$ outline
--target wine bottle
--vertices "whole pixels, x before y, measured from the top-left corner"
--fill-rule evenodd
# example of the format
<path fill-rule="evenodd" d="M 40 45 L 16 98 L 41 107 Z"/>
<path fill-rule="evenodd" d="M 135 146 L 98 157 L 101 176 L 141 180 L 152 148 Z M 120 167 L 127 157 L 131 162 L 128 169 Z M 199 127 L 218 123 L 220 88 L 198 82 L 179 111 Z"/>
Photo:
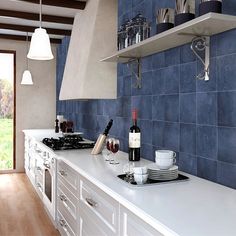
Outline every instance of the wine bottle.
<path fill-rule="evenodd" d="M 139 161 L 140 159 L 140 155 L 141 137 L 141 133 L 140 129 L 137 125 L 137 110 L 133 110 L 132 113 L 133 126 L 130 127 L 129 136 L 129 161 Z"/>

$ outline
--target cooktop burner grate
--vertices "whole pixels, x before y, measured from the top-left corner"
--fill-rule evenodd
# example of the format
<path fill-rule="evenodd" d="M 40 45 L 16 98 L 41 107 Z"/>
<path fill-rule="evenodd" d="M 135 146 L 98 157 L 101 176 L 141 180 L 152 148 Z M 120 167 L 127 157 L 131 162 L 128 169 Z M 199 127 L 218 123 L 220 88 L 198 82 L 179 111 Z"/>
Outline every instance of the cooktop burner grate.
<path fill-rule="evenodd" d="M 68 135 L 64 137 L 54 138 L 44 138 L 42 141 L 43 143 L 54 150 L 63 150 L 78 149 L 94 148 L 94 143 L 92 142 L 86 141 L 79 135 L 75 135 L 71 134 L 73 135 Z"/>

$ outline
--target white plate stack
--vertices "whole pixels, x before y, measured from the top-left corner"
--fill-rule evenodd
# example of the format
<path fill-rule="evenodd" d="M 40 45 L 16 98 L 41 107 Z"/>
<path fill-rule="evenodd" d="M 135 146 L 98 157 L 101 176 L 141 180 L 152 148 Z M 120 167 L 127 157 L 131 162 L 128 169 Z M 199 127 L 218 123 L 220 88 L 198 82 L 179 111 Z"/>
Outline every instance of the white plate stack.
<path fill-rule="evenodd" d="M 173 180 L 178 178 L 178 166 L 175 165 L 170 168 L 165 170 L 161 169 L 154 163 L 147 166 L 148 172 L 148 178 L 154 180 Z"/>

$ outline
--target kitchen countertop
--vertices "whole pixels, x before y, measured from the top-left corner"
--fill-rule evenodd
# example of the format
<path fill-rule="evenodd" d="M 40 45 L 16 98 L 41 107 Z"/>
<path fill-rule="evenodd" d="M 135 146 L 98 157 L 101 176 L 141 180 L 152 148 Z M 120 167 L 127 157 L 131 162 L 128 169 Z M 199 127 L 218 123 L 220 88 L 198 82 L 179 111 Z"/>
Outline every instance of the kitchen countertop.
<path fill-rule="evenodd" d="M 102 155 L 94 156 L 90 154 L 91 150 L 86 149 L 82 150 L 55 151 L 58 160 L 62 160 L 104 191 L 155 228 L 164 235 L 169 236 L 236 236 L 236 190 L 184 173 L 191 179 L 184 182 L 135 187 L 128 184 L 117 178 L 117 175 L 123 173 L 123 167 L 128 159 L 128 154 L 121 152 L 117 154 L 120 164 L 118 165 L 111 165 L 105 161 Z M 45 137 L 55 137 L 55 133 L 51 130 L 24 130 L 25 134 L 35 138 L 36 141 L 40 141 Z M 146 165 L 152 162 L 143 159 L 134 165 Z"/>

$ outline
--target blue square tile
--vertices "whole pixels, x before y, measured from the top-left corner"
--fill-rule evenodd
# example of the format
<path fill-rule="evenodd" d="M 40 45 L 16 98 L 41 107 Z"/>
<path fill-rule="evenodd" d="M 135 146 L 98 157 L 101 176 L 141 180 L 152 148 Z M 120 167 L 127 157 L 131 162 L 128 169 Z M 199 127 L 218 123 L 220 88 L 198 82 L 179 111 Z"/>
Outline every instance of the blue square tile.
<path fill-rule="evenodd" d="M 121 117 L 130 117 L 131 115 L 131 97 L 121 97 L 123 98 L 118 98 L 116 102 L 116 116 Z"/>
<path fill-rule="evenodd" d="M 185 123 L 196 123 L 196 94 L 194 93 L 190 93 L 192 94 L 181 94 L 180 97 L 180 122 Z"/>
<path fill-rule="evenodd" d="M 235 29 L 227 32 L 222 33 L 218 35 L 217 36 L 217 54 L 218 56 L 230 54 L 235 53 L 236 51 L 235 39 L 236 35 L 236 31 Z M 226 0 L 225 2 L 227 2 Z M 235 6 L 235 3 L 234 4 Z"/>
<path fill-rule="evenodd" d="M 176 48 L 170 49 L 166 51 L 165 52 L 165 65 L 166 67 L 169 66 L 180 64 L 180 48 L 178 47 Z"/>
<path fill-rule="evenodd" d="M 236 165 L 232 165 L 227 163 L 219 162 L 218 161 L 217 168 L 217 182 L 226 186 L 236 189 Z"/>
<path fill-rule="evenodd" d="M 186 63 L 196 61 L 196 57 L 192 51 L 190 46 L 191 46 L 190 44 L 186 44 L 186 45 L 180 47 L 180 62 L 182 63 Z"/>
<path fill-rule="evenodd" d="M 108 116 L 104 116 L 101 115 L 97 116 L 97 124 L 96 131 L 99 133 L 103 133 L 109 121 L 109 117 Z"/>
<path fill-rule="evenodd" d="M 219 74 L 217 83 L 217 87 L 218 91 L 225 91 L 232 90 L 236 90 L 236 79 L 235 81 L 236 74 L 236 70 L 235 66 L 236 62 L 236 54 L 231 54 L 233 55 L 229 55 L 222 57 L 217 58 L 217 63 Z"/>
<path fill-rule="evenodd" d="M 154 146 L 163 147 L 164 143 L 163 145 L 164 129 L 165 124 L 164 122 L 154 121 L 152 124 L 152 143 Z"/>
<path fill-rule="evenodd" d="M 138 125 L 141 131 L 141 143 L 143 144 L 147 144 L 152 145 L 152 121 L 150 120 L 138 120 Z"/>
<path fill-rule="evenodd" d="M 164 69 L 163 68 L 162 74 L 163 72 L 163 77 L 165 77 L 165 94 L 172 94 L 179 93 L 179 85 L 180 73 L 179 66 L 170 66 L 172 67 L 168 67 Z"/>
<path fill-rule="evenodd" d="M 137 81 L 136 77 L 133 76 L 132 79 L 132 95 L 151 95 L 152 93 L 152 78 L 153 74 L 151 70 L 150 72 L 146 72 L 141 74 L 142 78 L 141 85 L 142 86 L 141 88 L 137 88 L 136 85 L 137 85 Z"/>
<path fill-rule="evenodd" d="M 152 149 L 153 151 L 153 149 L 151 145 L 146 144 L 142 144 L 140 151 L 141 151 L 141 157 L 148 160 L 153 161 L 155 160 L 153 153 Z"/>
<path fill-rule="evenodd" d="M 99 115 L 103 115 L 103 100 L 97 100 L 97 114 Z"/>
<path fill-rule="evenodd" d="M 165 122 L 164 130 L 163 143 L 163 148 L 170 149 L 175 151 L 179 151 L 179 139 L 180 127 L 178 123 L 169 123 Z"/>
<path fill-rule="evenodd" d="M 193 175 L 197 175 L 197 159 L 195 155 L 192 155 L 185 153 L 180 152 L 179 154 L 179 158 L 178 165 L 180 170 Z"/>
<path fill-rule="evenodd" d="M 217 179 L 217 162 L 214 160 L 207 159 L 199 157 L 197 157 L 197 172 L 199 177 L 215 182 Z"/>
<path fill-rule="evenodd" d="M 195 92 L 196 90 L 196 62 L 193 62 L 189 63 L 180 65 L 180 92 L 182 93 L 186 93 Z"/>
<path fill-rule="evenodd" d="M 236 92 L 221 92 L 219 93 L 218 94 L 218 125 L 220 126 L 224 126 L 235 127 L 236 125 L 236 105 L 235 107 L 236 101 Z"/>
<path fill-rule="evenodd" d="M 147 72 L 152 70 L 152 56 L 147 56 L 149 57 L 145 57 L 141 59 L 141 62 L 142 72 Z"/>
<path fill-rule="evenodd" d="M 207 81 L 203 80 L 197 80 L 197 91 L 200 92 L 216 91 L 217 87 L 218 71 L 217 66 L 217 62 L 216 58 L 211 58 L 210 61 L 209 74 L 209 78 L 211 78 Z M 204 68 L 201 62 L 199 60 L 197 63 L 197 73 L 201 73 L 200 72 L 205 69 Z"/>
<path fill-rule="evenodd" d="M 200 124 L 216 125 L 217 123 L 217 94 L 214 92 L 211 92 L 207 93 L 197 93 L 197 123 Z"/>
<path fill-rule="evenodd" d="M 179 151 L 179 124 L 177 123 L 157 122 L 153 122 L 153 126 L 152 133 L 153 131 L 152 138 L 153 136 L 152 141 L 154 146 L 157 146 L 162 148 L 171 149 L 175 151 Z"/>
<path fill-rule="evenodd" d="M 166 95 L 165 98 L 165 121 L 178 122 L 179 120 L 179 95 Z"/>
<path fill-rule="evenodd" d="M 138 111 L 138 117 L 141 119 L 151 119 L 152 117 L 152 96 L 133 96 L 131 102 L 131 109 L 137 109 Z"/>
<path fill-rule="evenodd" d="M 117 76 L 123 76 L 123 69 L 124 65 L 120 63 L 118 63 L 117 68 Z"/>
<path fill-rule="evenodd" d="M 212 159 L 216 160 L 217 158 L 217 128 L 212 126 L 197 126 L 197 155 L 200 156 L 210 159 Z"/>
<path fill-rule="evenodd" d="M 103 114 L 107 116 L 111 116 L 114 117 L 116 116 L 116 104 L 117 100 L 104 100 L 103 107 L 104 105 L 103 110 Z"/>
<path fill-rule="evenodd" d="M 235 146 L 236 140 L 236 129 L 234 128 L 227 128 L 219 127 L 218 130 L 218 160 L 222 161 L 223 162 L 227 162 L 232 164 L 236 164 L 236 157 L 235 155 L 236 151 L 236 144 Z"/>
<path fill-rule="evenodd" d="M 164 94 L 165 92 L 165 77 L 163 75 L 163 69 L 157 69 L 159 70 L 154 70 L 152 75 L 152 93 L 153 95 L 157 95 Z"/>
<path fill-rule="evenodd" d="M 132 76 L 127 76 L 123 77 L 123 89 L 122 87 L 123 92 L 122 95 L 125 96 L 130 96 L 131 94 L 131 88 L 132 80 Z"/>
<path fill-rule="evenodd" d="M 165 119 L 165 95 L 162 95 L 158 96 L 153 96 L 152 99 L 152 120 L 157 120 L 164 121 Z"/>
<path fill-rule="evenodd" d="M 152 57 L 152 69 L 154 70 L 159 69 L 165 67 L 165 56 L 164 52 L 159 52 L 161 53 L 153 54 Z"/>
<path fill-rule="evenodd" d="M 131 119 L 129 118 L 116 117 L 113 122 L 114 126 L 110 133 L 118 138 L 123 138 L 128 139 L 129 129 L 131 125 Z"/>
<path fill-rule="evenodd" d="M 180 152 L 183 152 L 194 155 L 196 154 L 196 125 L 192 124 L 180 124 Z"/>

